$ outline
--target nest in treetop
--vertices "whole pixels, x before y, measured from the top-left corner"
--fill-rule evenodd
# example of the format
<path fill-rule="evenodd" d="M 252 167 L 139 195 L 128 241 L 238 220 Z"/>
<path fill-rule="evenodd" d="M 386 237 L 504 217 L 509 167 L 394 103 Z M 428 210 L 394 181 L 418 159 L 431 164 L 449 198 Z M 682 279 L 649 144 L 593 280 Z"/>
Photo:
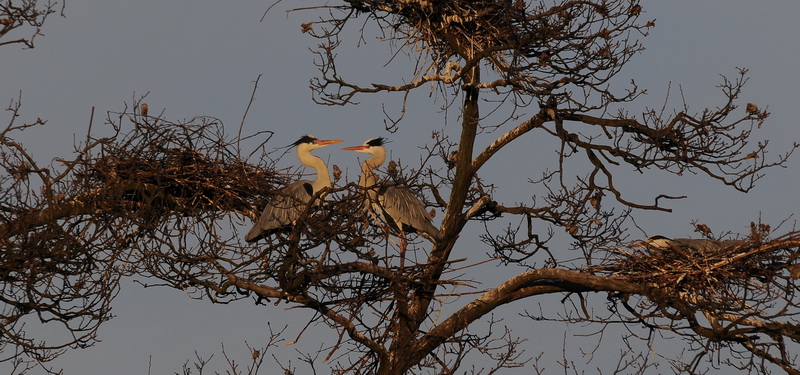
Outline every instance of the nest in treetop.
<path fill-rule="evenodd" d="M 457 1 L 411 0 L 377 1 L 345 0 L 357 11 L 375 13 L 375 17 L 380 19 L 379 13 L 387 13 L 399 18 L 396 22 L 390 21 L 395 30 L 413 41 L 420 41 L 434 48 L 442 56 L 453 55 L 459 47 L 471 48 L 477 51 L 496 46 L 507 46 L 526 34 L 523 28 L 527 19 L 524 1 L 491 0 Z"/>
<path fill-rule="evenodd" d="M 272 170 L 261 169 L 242 161 L 231 144 L 223 140 L 215 124 L 178 124 L 160 123 L 157 127 L 140 124 L 131 132 L 112 143 L 103 145 L 102 156 L 84 161 L 78 178 L 81 182 L 89 184 L 96 205 L 112 209 L 117 208 L 130 211 L 153 211 L 162 216 L 199 214 L 205 211 L 235 211 L 256 217 L 257 208 L 250 205 L 254 197 L 269 195 L 275 188 L 284 184 L 285 177 Z"/>
<path fill-rule="evenodd" d="M 536 81 L 567 74 L 581 74 L 576 80 L 603 81 L 604 74 L 599 78 L 593 75 L 605 71 L 613 72 L 624 61 L 641 49 L 637 41 L 628 39 L 636 31 L 643 33 L 653 24 L 637 25 L 636 21 L 641 13 L 641 7 L 637 1 L 623 2 L 590 1 L 584 2 L 553 2 L 557 4 L 516 0 L 345 0 L 344 10 L 360 14 L 367 14 L 385 30 L 392 30 L 395 34 L 392 39 L 403 40 L 405 45 L 430 54 L 434 64 L 446 74 L 453 68 L 460 71 L 461 67 L 448 66 L 453 57 L 473 63 L 475 58 L 481 58 L 510 80 L 525 78 L 525 72 L 535 71 L 545 75 Z M 341 17 L 333 16 L 326 30 L 338 30 L 341 22 L 351 13 Z M 336 31 L 328 31 L 316 37 L 329 38 Z M 310 30 L 311 25 L 304 25 L 305 30 Z"/>
<path fill-rule="evenodd" d="M 631 282 L 656 286 L 663 290 L 687 293 L 696 296 L 706 296 L 705 300 L 717 300 L 710 297 L 721 293 L 727 293 L 738 287 L 744 287 L 755 282 L 763 284 L 772 282 L 777 278 L 786 276 L 786 265 L 794 262 L 795 255 L 784 247 L 774 243 L 759 245 L 753 241 L 749 240 L 738 246 L 704 250 L 686 247 L 676 247 L 668 249 L 658 249 L 650 247 L 632 248 L 617 248 L 612 251 L 612 258 L 603 264 L 586 267 L 592 272 L 621 277 Z"/>

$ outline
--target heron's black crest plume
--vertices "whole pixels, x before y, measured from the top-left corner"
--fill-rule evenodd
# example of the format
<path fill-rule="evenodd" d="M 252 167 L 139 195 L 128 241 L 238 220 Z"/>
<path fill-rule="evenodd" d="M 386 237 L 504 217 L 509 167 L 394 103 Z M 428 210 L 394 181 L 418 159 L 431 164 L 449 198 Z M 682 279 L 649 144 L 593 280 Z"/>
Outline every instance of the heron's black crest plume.
<path fill-rule="evenodd" d="M 304 143 L 312 143 L 317 140 L 319 139 L 315 137 L 307 134 L 303 136 L 298 140 L 291 145 L 296 146 L 297 146 Z"/>
<path fill-rule="evenodd" d="M 279 158 L 281 158 L 293 148 L 301 144 L 306 143 L 311 143 L 319 139 L 309 134 L 306 134 L 296 141 L 286 146 L 281 147 L 277 147 L 276 150 L 284 150 L 284 151 Z"/>
<path fill-rule="evenodd" d="M 379 138 L 375 138 L 368 140 L 365 144 L 368 146 L 382 146 L 389 142 L 388 140 L 383 137 L 377 137 Z"/>

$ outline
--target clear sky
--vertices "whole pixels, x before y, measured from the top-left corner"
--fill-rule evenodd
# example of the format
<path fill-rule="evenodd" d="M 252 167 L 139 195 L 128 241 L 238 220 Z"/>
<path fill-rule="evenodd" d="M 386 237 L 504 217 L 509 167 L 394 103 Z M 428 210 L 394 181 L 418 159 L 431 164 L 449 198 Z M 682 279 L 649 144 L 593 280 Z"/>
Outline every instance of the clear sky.
<path fill-rule="evenodd" d="M 241 120 L 256 78 L 263 75 L 244 131 L 274 130 L 275 147 L 287 145 L 306 132 L 322 138 L 345 138 L 345 145 L 360 144 L 367 137 L 385 136 L 381 102 L 396 103 L 397 96 L 365 98 L 359 106 L 325 107 L 312 104 L 308 81 L 316 72 L 308 49 L 317 42 L 301 32 L 300 24 L 316 17 L 313 12 L 286 13 L 284 3 L 258 22 L 271 1 L 222 2 L 177 0 L 102 1 L 98 0 L 69 0 L 65 18 L 51 16 L 34 50 L 0 46 L 0 101 L 5 105 L 22 93 L 22 120 L 47 119 L 47 126 L 31 130 L 21 137 L 40 162 L 70 153 L 74 139 L 80 140 L 87 128 L 92 107 L 96 107 L 96 125 L 106 111 L 120 111 L 136 97 L 146 93 L 151 115 L 163 111 L 165 119 L 178 120 L 203 115 L 219 118 L 233 134 Z M 628 107 L 632 113 L 661 104 L 668 84 L 681 85 L 691 108 L 698 110 L 723 104 L 715 86 L 721 82 L 719 74 L 734 75 L 736 66 L 751 69 L 741 103 L 753 102 L 773 113 L 763 127 L 755 132 L 754 140 L 769 140 L 774 153 L 787 150 L 793 141 L 800 141 L 800 129 L 793 113 L 798 107 L 800 76 L 797 70 L 800 1 L 755 2 L 742 0 L 704 1 L 677 0 L 644 2 L 645 18 L 656 18 L 656 26 L 643 42 L 647 50 L 635 58 L 620 75 L 620 82 L 633 79 L 650 94 Z M 101 343 L 92 348 L 70 352 L 53 364 L 70 374 L 158 374 L 176 372 L 196 351 L 204 357 L 218 352 L 222 343 L 230 355 L 244 362 L 249 356 L 243 344 L 262 345 L 270 321 L 276 328 L 308 313 L 271 306 L 255 306 L 248 302 L 224 306 L 191 300 L 181 291 L 143 288 L 126 282 L 114 306 L 115 317 L 100 330 Z M 800 155 L 796 155 L 787 169 L 771 170 L 750 194 L 742 194 L 706 178 L 652 174 L 645 179 L 632 175 L 626 186 L 633 196 L 649 197 L 652 192 L 690 196 L 686 200 L 668 203 L 674 213 L 638 213 L 636 222 L 649 234 L 692 236 L 692 219 L 707 223 L 716 232 L 729 231 L 747 234 L 749 222 L 759 219 L 774 225 L 800 211 L 796 185 L 800 180 Z M 417 147 L 430 140 L 430 131 L 444 126 L 436 104 L 419 101 L 396 135 L 391 133 L 393 156 L 410 162 L 418 157 Z M 363 65 L 351 68 L 372 78 L 372 67 L 389 59 L 377 40 L 366 39 L 367 48 L 356 49 L 358 40 L 344 40 L 341 53 L 363 54 Z M 499 191 L 515 194 L 514 182 L 524 182 L 512 166 L 489 170 L 484 177 L 504 179 Z M 356 157 L 352 154 L 324 148 L 318 154 L 347 169 L 352 180 L 358 171 Z M 460 251 L 480 257 L 487 251 L 477 241 L 462 241 Z M 484 286 L 496 285 L 509 271 L 490 267 Z M 300 364 L 292 347 L 275 353 L 287 363 Z M 535 338 L 527 342 L 529 355 L 549 348 Z M 310 351 L 320 342 L 307 333 L 298 345 Z M 287 332 L 291 341 L 303 326 L 294 324 Z M 505 307 L 511 314 L 521 308 L 519 304 Z M 510 161 L 518 156 L 511 154 L 496 162 Z M 491 142 L 491 135 L 479 139 L 480 144 Z M 295 161 L 286 157 L 281 165 L 292 165 Z M 0 114 L 0 123 L 7 123 L 7 114 Z M 563 329 L 553 331 L 560 340 Z M 291 6 L 312 3 L 296 1 Z"/>

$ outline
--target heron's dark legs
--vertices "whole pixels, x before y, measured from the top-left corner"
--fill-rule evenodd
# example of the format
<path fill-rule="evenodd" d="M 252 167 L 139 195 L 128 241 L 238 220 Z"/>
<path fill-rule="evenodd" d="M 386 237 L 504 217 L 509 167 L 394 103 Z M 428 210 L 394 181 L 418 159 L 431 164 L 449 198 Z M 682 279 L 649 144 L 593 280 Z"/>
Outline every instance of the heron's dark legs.
<path fill-rule="evenodd" d="M 405 255 L 406 251 L 407 243 L 405 233 L 401 228 L 400 233 L 400 237 L 399 235 L 400 243 L 399 245 L 400 249 L 400 268 L 404 268 Z"/>

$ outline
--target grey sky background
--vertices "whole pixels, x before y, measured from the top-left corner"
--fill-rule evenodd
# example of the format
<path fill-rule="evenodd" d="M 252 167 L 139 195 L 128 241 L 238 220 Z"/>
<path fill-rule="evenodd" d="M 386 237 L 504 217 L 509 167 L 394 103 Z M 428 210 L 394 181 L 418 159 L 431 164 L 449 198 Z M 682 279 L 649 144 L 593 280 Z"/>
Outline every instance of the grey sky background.
<path fill-rule="evenodd" d="M 284 13 L 285 8 L 313 4 L 302 0 L 280 5 L 259 22 L 270 1 L 221 2 L 177 0 L 147 0 L 120 2 L 93 0 L 69 0 L 65 18 L 51 16 L 33 51 L 12 47 L 0 47 L 0 101 L 5 106 L 22 95 L 22 120 L 29 122 L 40 116 L 49 123 L 18 136 L 41 163 L 66 154 L 85 136 L 92 107 L 96 108 L 94 127 L 99 130 L 107 111 L 120 111 L 145 92 L 151 113 L 176 121 L 202 115 L 220 118 L 231 136 L 236 133 L 258 74 L 264 74 L 243 131 L 274 130 L 273 147 L 285 146 L 307 132 L 322 138 L 346 139 L 344 145 L 361 144 L 366 137 L 389 136 L 393 157 L 413 165 L 421 152 L 416 148 L 430 141 L 430 131 L 444 127 L 449 134 L 456 134 L 459 126 L 451 117 L 446 125 L 438 106 L 424 95 L 415 95 L 409 115 L 395 135 L 384 132 L 381 103 L 396 107 L 400 96 L 361 97 L 359 106 L 327 107 L 312 104 L 308 81 L 316 73 L 309 50 L 317 41 L 300 32 L 300 24 L 317 18 L 317 12 Z M 762 129 L 755 130 L 753 140 L 769 140 L 774 157 L 800 138 L 796 116 L 800 76 L 797 72 L 800 2 L 788 0 L 765 2 L 738 0 L 702 2 L 679 0 L 644 2 L 644 17 L 657 19 L 650 36 L 642 39 L 647 50 L 635 58 L 617 78 L 618 89 L 632 78 L 650 93 L 625 108 L 640 114 L 645 106 L 661 107 L 669 82 L 673 86 L 671 106 L 679 109 L 679 84 L 692 110 L 724 104 L 716 86 L 722 82 L 719 74 L 734 76 L 736 66 L 750 69 L 749 82 L 739 103 L 753 102 L 772 113 Z M 196 352 L 205 357 L 214 354 L 218 362 L 221 343 L 237 362 L 249 359 L 244 342 L 260 347 L 268 334 L 267 321 L 276 329 L 292 321 L 285 339 L 293 341 L 310 315 L 305 311 L 258 305 L 245 301 L 226 306 L 191 300 L 179 291 L 155 288 L 145 289 L 127 282 L 113 306 L 116 317 L 99 330 L 102 343 L 84 350 L 71 351 L 53 364 L 68 374 L 157 374 L 176 372 Z M 709 225 L 716 232 L 747 233 L 749 222 L 759 219 L 774 226 L 789 218 L 783 232 L 790 230 L 799 209 L 800 155 L 795 155 L 789 168 L 771 170 L 748 195 L 701 176 L 631 173 L 619 182 L 631 199 L 650 199 L 659 193 L 690 196 L 686 199 L 667 203 L 673 213 L 638 212 L 637 224 L 649 234 L 696 236 L 690 223 L 694 219 Z M 388 60 L 387 47 L 379 41 L 348 39 L 339 53 L 361 63 L 343 70 L 345 78 L 359 72 L 362 82 L 376 81 L 384 71 L 374 69 Z M 483 172 L 483 179 L 503 179 L 498 193 L 525 199 L 525 189 L 516 187 L 537 174 L 516 175 L 515 168 L 523 167 L 525 144 L 519 144 Z M 549 325 L 547 339 L 542 341 L 541 328 L 528 322 L 514 328 L 519 334 L 536 329 L 525 348 L 530 355 L 559 348 L 564 335 L 574 335 L 576 329 Z M 330 147 L 316 153 L 343 168 L 353 180 L 358 172 L 356 155 Z M 480 276 L 486 288 L 494 286 L 512 273 L 502 267 L 488 266 Z M 458 249 L 473 260 L 485 256 L 486 250 L 479 242 L 463 239 Z M 321 342 L 314 335 L 328 329 L 312 326 L 296 347 L 310 351 Z M 275 351 L 282 362 L 299 365 L 294 346 Z M 527 306 L 519 303 L 503 308 L 509 318 Z M 481 135 L 478 147 L 484 146 L 502 133 Z M 281 160 L 283 167 L 297 164 L 292 156 Z M 0 112 L 0 123 L 7 124 L 9 114 Z M 245 232 L 250 220 L 241 221 Z M 630 232 L 635 238 L 646 233 Z"/>

